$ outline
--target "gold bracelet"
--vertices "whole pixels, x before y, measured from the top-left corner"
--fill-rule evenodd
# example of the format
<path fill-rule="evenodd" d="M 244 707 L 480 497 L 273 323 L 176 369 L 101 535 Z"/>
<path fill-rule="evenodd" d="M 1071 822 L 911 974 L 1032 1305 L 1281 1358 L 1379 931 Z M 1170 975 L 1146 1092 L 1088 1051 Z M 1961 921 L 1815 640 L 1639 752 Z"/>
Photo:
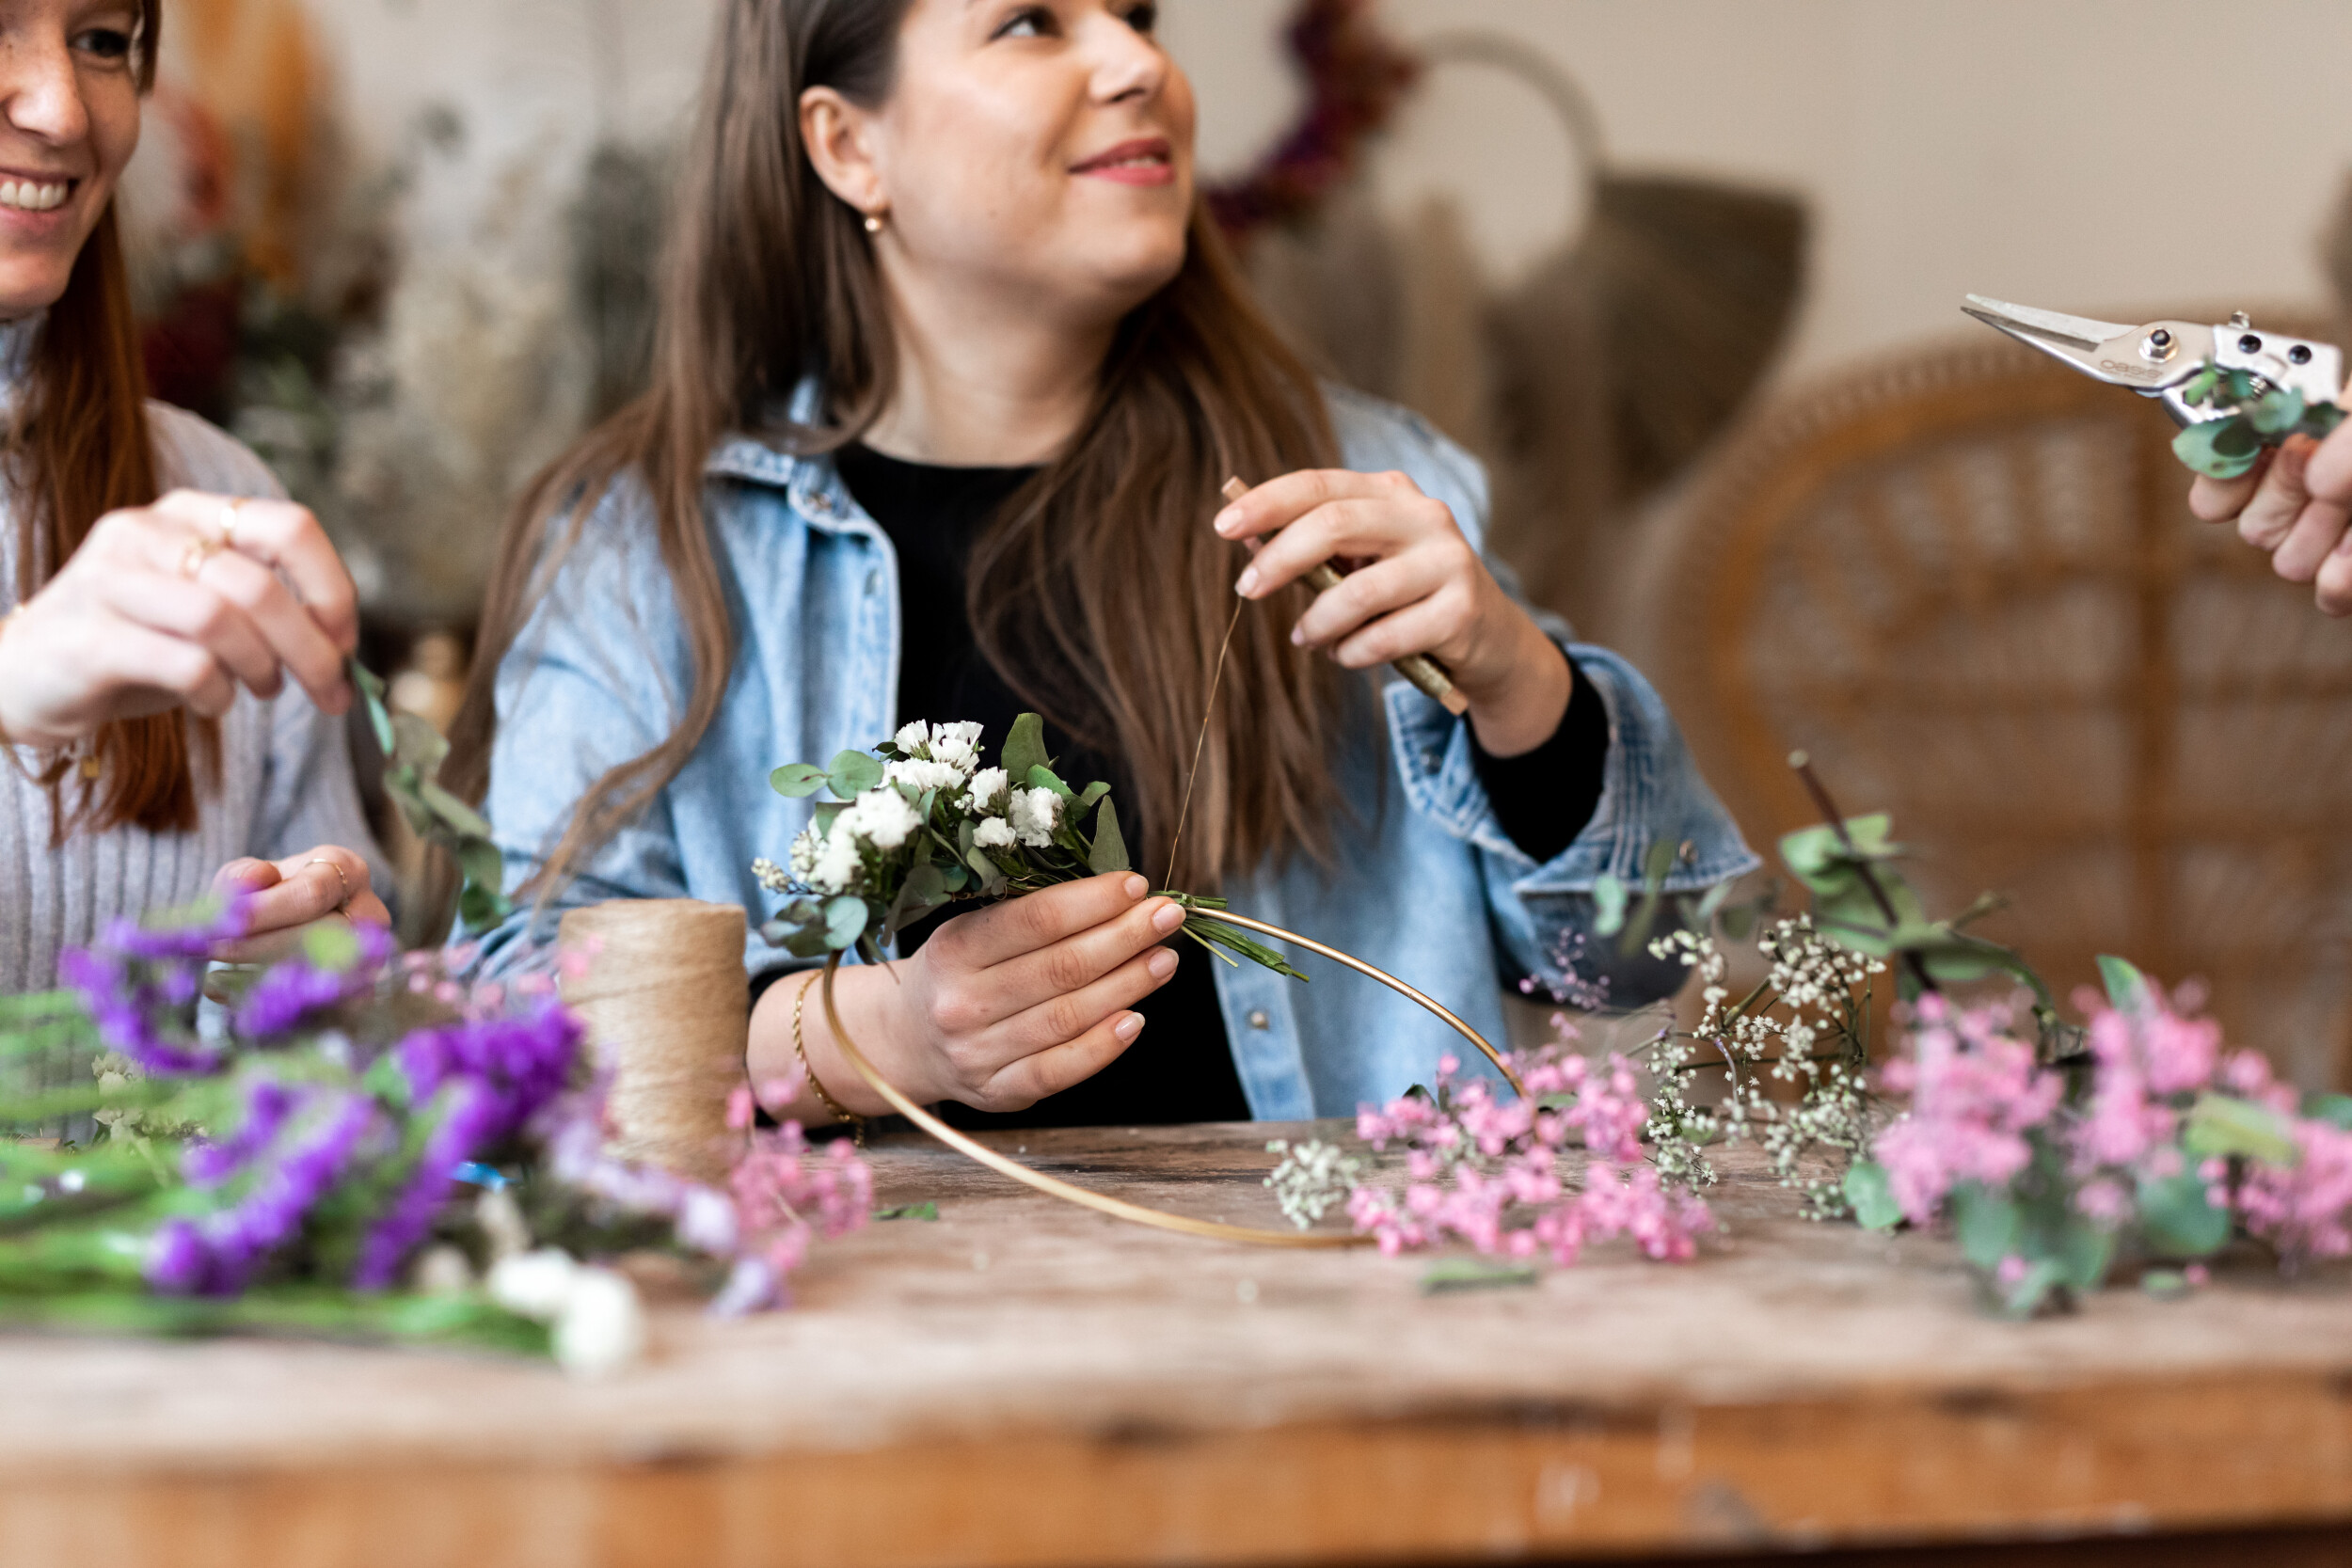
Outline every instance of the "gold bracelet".
<path fill-rule="evenodd" d="M 806 1055 L 803 1029 L 803 1007 L 809 991 L 822 975 L 822 971 L 813 972 L 797 992 L 792 1016 L 792 1040 L 796 1057 L 810 1086 L 837 1123 L 855 1127 L 855 1140 L 859 1148 L 865 1147 L 866 1118 L 850 1112 L 829 1092 L 816 1074 Z"/>

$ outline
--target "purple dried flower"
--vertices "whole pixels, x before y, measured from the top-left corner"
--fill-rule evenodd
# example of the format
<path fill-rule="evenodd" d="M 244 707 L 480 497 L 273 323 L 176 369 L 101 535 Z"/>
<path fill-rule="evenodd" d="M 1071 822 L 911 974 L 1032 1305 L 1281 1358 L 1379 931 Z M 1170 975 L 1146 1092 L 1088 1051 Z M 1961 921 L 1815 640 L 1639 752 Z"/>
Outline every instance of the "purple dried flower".
<path fill-rule="evenodd" d="M 234 1028 L 242 1037 L 261 1040 L 292 1032 L 312 1016 L 367 994 L 393 951 L 390 934 L 380 927 L 357 927 L 359 955 L 347 970 L 323 970 L 299 958 L 274 966 L 249 990 L 234 1019 Z"/>
<path fill-rule="evenodd" d="M 302 1100 L 283 1083 L 264 1077 L 249 1087 L 245 1119 L 234 1135 L 219 1142 L 191 1142 L 183 1156 L 183 1170 L 190 1183 L 200 1188 L 217 1185 L 243 1168 L 273 1142 Z"/>
<path fill-rule="evenodd" d="M 248 925 L 249 898 L 239 893 L 201 923 L 153 928 L 129 918 L 111 923 L 100 942 L 89 948 L 70 950 L 59 960 L 62 982 L 81 994 L 103 1039 L 153 1076 L 184 1076 L 218 1070 L 226 1054 L 188 1039 L 173 1028 L 178 1015 L 197 999 L 207 956 L 215 944 L 242 936 Z"/>
<path fill-rule="evenodd" d="M 352 1276 L 353 1288 L 363 1291 L 383 1290 L 393 1284 L 405 1259 L 423 1241 L 454 1182 L 453 1171 L 488 1142 L 506 1109 L 495 1093 L 478 1083 L 461 1083 L 453 1088 L 448 1109 L 421 1149 L 414 1175 L 367 1237 Z"/>
<path fill-rule="evenodd" d="M 364 1136 L 376 1121 L 377 1110 L 372 1099 L 357 1094 L 344 1096 L 340 1106 L 274 1168 L 265 1169 L 243 1202 L 194 1224 L 182 1220 L 167 1221 L 151 1240 L 144 1270 L 150 1286 L 162 1293 L 231 1295 L 241 1292 L 264 1262 L 295 1236 L 311 1210 L 342 1180 Z"/>
<path fill-rule="evenodd" d="M 451 1079 L 469 1080 L 492 1092 L 496 1114 L 487 1117 L 485 1142 L 509 1136 L 557 1098 L 567 1085 L 584 1031 L 577 1018 L 550 1000 L 525 1017 L 468 1020 L 413 1033 L 401 1042 L 396 1053 L 416 1103 L 425 1103 Z"/>

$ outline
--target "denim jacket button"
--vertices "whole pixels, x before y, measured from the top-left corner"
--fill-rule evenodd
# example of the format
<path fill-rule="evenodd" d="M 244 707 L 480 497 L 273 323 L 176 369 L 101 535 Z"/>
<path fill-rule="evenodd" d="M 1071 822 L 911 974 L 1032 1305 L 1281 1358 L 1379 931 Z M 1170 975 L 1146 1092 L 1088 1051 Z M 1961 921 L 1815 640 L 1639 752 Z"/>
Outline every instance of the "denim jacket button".
<path fill-rule="evenodd" d="M 878 569 L 868 572 L 865 584 L 865 592 L 869 597 L 879 593 L 881 586 L 881 575 Z"/>
<path fill-rule="evenodd" d="M 1270 1028 L 1270 1017 L 1263 1009 L 1254 1009 L 1247 1015 L 1247 1022 L 1251 1029 L 1257 1031 L 1264 1031 Z"/>

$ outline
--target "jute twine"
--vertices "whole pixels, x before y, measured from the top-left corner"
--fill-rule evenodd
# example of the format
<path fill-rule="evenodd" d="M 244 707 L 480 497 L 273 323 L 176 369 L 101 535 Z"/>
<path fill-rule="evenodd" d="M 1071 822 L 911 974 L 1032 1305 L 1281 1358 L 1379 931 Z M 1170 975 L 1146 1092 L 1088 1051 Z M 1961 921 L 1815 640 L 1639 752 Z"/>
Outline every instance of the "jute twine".
<path fill-rule="evenodd" d="M 746 918 L 742 908 L 681 899 L 614 901 L 571 911 L 561 920 L 560 940 L 566 948 L 595 952 L 584 975 L 564 980 L 561 993 L 616 1067 L 609 1100 L 616 1155 L 661 1165 L 699 1180 L 723 1182 L 742 1138 L 724 1125 L 728 1096 L 744 1080 L 749 1014 L 748 982 L 744 962 Z"/>

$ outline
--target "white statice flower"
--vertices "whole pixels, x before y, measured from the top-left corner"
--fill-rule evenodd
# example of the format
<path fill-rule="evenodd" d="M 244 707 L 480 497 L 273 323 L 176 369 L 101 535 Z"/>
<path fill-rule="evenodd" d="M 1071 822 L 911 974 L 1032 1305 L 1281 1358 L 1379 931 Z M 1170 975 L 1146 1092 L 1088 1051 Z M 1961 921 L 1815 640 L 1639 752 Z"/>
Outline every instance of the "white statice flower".
<path fill-rule="evenodd" d="M 962 787 L 969 775 L 968 769 L 960 768 L 945 761 L 914 759 L 890 762 L 884 768 L 884 784 L 908 786 L 918 796 L 928 790 L 952 791 Z"/>
<path fill-rule="evenodd" d="M 552 1348 L 557 1362 L 567 1373 L 587 1378 L 602 1377 L 628 1366 L 642 1355 L 647 1339 L 645 1315 L 634 1285 L 626 1276 L 606 1268 L 584 1267 L 578 1270 L 561 1312 L 553 1324 Z"/>
<path fill-rule="evenodd" d="M 974 721 L 940 724 L 934 732 L 930 753 L 932 759 L 958 768 L 968 777 L 978 765 L 978 746 L 982 726 Z"/>
<path fill-rule="evenodd" d="M 1050 845 L 1061 806 L 1060 797 L 1051 789 L 1041 786 L 1033 789 L 1012 789 L 1009 798 L 1009 817 L 1013 832 L 1022 845 L 1034 847 Z"/>
<path fill-rule="evenodd" d="M 789 892 L 791 887 L 791 875 L 772 862 L 764 858 L 757 858 L 752 863 L 751 869 L 756 880 L 771 893 L 783 894 Z M 795 860 L 799 846 L 795 841 Z"/>
<path fill-rule="evenodd" d="M 850 812 L 846 811 L 835 816 L 831 832 L 820 843 L 803 879 L 817 894 L 831 895 L 851 891 L 862 878 L 863 867 L 856 830 Z"/>
<path fill-rule="evenodd" d="M 601 1376 L 624 1367 L 642 1355 L 647 1336 L 644 1309 L 634 1286 L 625 1276 L 607 1269 L 583 1265 L 560 1249 L 548 1248 L 505 1258 L 493 1266 L 485 1283 L 492 1300 L 513 1312 L 553 1326 L 552 1348 L 557 1361 L 567 1372 L 585 1377 Z"/>
<path fill-rule="evenodd" d="M 879 849 L 893 850 L 901 847 L 923 825 L 920 815 L 897 788 L 886 785 L 864 792 L 836 819 L 834 832 L 837 839 L 847 824 L 849 832 Z"/>
<path fill-rule="evenodd" d="M 961 804 L 975 812 L 988 812 L 1000 800 L 1009 787 L 1009 775 L 1002 767 L 982 769 L 971 776 L 968 795 Z"/>
<path fill-rule="evenodd" d="M 923 751 L 930 744 L 930 727 L 923 721 L 913 721 L 902 726 L 894 736 L 895 744 L 903 752 L 912 753 Z"/>
<path fill-rule="evenodd" d="M 1004 818 L 991 816 L 981 820 L 975 826 L 974 846 L 983 849 L 1009 849 L 1019 842 L 1010 824 Z"/>
<path fill-rule="evenodd" d="M 492 1301 L 510 1311 L 541 1322 L 552 1321 L 562 1312 L 580 1267 L 567 1252 L 550 1247 L 501 1259 L 491 1267 L 485 1283 Z"/>

